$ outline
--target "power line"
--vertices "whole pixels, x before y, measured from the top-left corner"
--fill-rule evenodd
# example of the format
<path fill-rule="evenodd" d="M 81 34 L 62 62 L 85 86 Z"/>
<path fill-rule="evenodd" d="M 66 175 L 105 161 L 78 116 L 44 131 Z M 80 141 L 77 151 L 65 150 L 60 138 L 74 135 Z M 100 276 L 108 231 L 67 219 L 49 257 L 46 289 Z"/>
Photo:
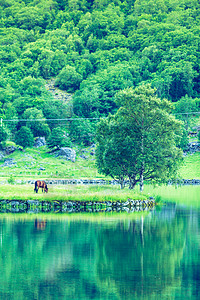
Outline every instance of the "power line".
<path fill-rule="evenodd" d="M 86 120 L 98 120 L 101 118 L 66 118 L 64 119 L 1 119 L 1 121 L 6 122 L 13 122 L 28 121 L 32 122 L 39 121 L 45 121 L 43 122 L 50 121 L 71 121 Z"/>
<path fill-rule="evenodd" d="M 82 117 L 84 118 L 68 118 L 60 119 L 62 118 L 54 119 L 44 119 L 46 118 L 42 119 L 5 119 L 1 118 L 1 122 L 22 122 L 20 121 L 28 122 L 32 122 L 41 121 L 45 122 L 50 121 L 70 121 L 87 120 L 99 120 L 100 118 L 101 117 L 95 118 L 86 118 Z M 200 112 L 186 112 L 184 113 L 174 113 L 171 115 L 185 115 L 196 114 L 200 114 Z"/>

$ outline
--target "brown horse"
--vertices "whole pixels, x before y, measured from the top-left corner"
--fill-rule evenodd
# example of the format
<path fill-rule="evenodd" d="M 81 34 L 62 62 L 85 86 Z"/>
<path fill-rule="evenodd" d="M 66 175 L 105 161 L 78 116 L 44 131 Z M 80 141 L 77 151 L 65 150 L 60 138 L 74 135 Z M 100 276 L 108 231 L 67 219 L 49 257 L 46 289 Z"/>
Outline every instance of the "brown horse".
<path fill-rule="evenodd" d="M 46 183 L 47 182 L 38 180 L 36 181 L 35 182 L 35 187 L 34 191 L 37 193 L 38 193 L 38 189 L 41 188 L 42 188 L 42 192 L 44 192 L 48 193 L 48 188 Z"/>

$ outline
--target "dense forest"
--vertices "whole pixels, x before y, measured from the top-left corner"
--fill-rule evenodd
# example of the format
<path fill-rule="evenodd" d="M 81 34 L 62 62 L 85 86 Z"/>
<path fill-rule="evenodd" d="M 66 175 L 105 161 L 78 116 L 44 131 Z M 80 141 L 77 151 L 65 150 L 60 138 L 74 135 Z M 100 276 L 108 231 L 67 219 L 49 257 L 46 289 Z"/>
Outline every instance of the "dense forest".
<path fill-rule="evenodd" d="M 200 112 L 200 4 L 198 0 L 116 0 L 112 1 L 104 0 L 34 0 L 0 0 L 0 116 L 3 120 L 3 126 L 0 133 L 1 140 L 6 139 L 3 130 L 7 133 L 6 137 L 14 141 L 16 134 L 22 126 L 28 127 L 34 137 L 41 136 L 48 137 L 58 126 L 63 128 L 67 134 L 66 145 L 72 141 L 89 144 L 93 141 L 96 119 L 117 111 L 115 96 L 118 91 L 130 87 L 135 87 L 144 83 L 150 83 L 160 98 L 170 100 L 173 104 L 175 113 Z M 50 79 L 54 81 L 55 86 L 71 94 L 73 106 L 67 101 L 57 101 L 45 87 L 46 82 Z M 67 122 L 53 121 L 47 119 L 67 119 L 72 119 Z M 35 122 L 27 120 L 39 120 Z"/>

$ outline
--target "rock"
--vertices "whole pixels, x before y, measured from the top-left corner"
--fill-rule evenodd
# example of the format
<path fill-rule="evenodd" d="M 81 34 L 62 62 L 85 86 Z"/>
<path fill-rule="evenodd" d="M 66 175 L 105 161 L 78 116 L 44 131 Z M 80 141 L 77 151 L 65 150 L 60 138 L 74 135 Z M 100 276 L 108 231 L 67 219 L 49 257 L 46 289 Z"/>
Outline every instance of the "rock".
<path fill-rule="evenodd" d="M 190 142 L 190 144 L 189 142 L 185 151 L 187 152 L 194 153 L 198 151 L 200 151 L 200 143 L 196 142 Z"/>
<path fill-rule="evenodd" d="M 17 147 L 12 145 L 13 146 L 9 146 L 5 147 L 5 154 L 8 155 L 12 153 L 16 150 L 17 150 Z"/>
<path fill-rule="evenodd" d="M 97 145 L 93 144 L 89 147 L 91 148 L 95 148 L 96 146 Z"/>
<path fill-rule="evenodd" d="M 72 149 L 67 147 L 62 147 L 64 148 L 61 148 L 57 154 L 57 156 L 63 156 L 65 159 L 70 160 L 73 162 L 75 162 L 76 157 L 76 153 L 75 150 Z"/>
<path fill-rule="evenodd" d="M 0 151 L 0 160 L 3 160 L 4 159 L 4 155 L 2 151 Z"/>
<path fill-rule="evenodd" d="M 11 158 L 6 158 L 3 165 L 0 166 L 2 167 L 9 166 L 9 167 L 14 165 L 17 163 Z"/>
<path fill-rule="evenodd" d="M 46 144 L 45 138 L 43 137 L 40 137 L 36 138 L 34 143 L 34 147 L 38 148 L 39 147 L 45 146 Z"/>

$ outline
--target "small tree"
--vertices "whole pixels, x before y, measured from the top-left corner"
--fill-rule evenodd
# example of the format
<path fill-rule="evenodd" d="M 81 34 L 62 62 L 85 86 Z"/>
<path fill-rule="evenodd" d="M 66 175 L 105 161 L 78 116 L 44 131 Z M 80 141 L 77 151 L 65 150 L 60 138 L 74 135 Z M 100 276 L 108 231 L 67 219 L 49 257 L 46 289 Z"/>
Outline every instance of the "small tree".
<path fill-rule="evenodd" d="M 6 140 L 8 135 L 4 127 L 2 126 L 0 126 L 0 146 L 3 147 L 4 143 Z"/>
<path fill-rule="evenodd" d="M 18 132 L 17 132 L 15 136 L 15 140 L 16 144 L 17 144 L 24 147 L 24 148 L 28 147 L 32 147 L 34 143 L 34 138 L 30 128 L 26 127 L 27 126 L 22 126 Z"/>
<path fill-rule="evenodd" d="M 97 141 L 98 143 L 96 152 L 97 158 L 97 166 L 100 172 L 107 175 L 129 177 L 129 187 L 133 189 L 137 182 L 140 182 L 140 190 L 143 191 L 143 180 L 150 180 L 156 182 L 165 182 L 176 174 L 179 164 L 182 159 L 182 152 L 177 146 L 182 134 L 182 122 L 176 120 L 174 116 L 170 115 L 171 105 L 169 101 L 159 99 L 155 94 L 155 90 L 148 85 L 144 85 L 134 89 L 130 88 L 119 92 L 116 99 L 117 104 L 120 108 L 113 118 L 109 118 L 100 122 L 97 132 Z"/>
<path fill-rule="evenodd" d="M 49 126 L 48 125 L 45 121 L 45 119 L 42 110 L 40 110 L 34 107 L 26 109 L 23 115 L 24 119 L 27 119 L 26 126 L 30 128 L 35 138 L 36 137 L 41 136 L 46 138 L 49 136 L 50 132 Z M 44 121 L 42 120 L 43 118 L 44 120 Z"/>
<path fill-rule="evenodd" d="M 52 132 L 47 141 L 47 144 L 49 148 L 53 148 L 60 149 L 62 147 L 64 147 L 71 146 L 71 142 L 69 137 L 65 135 L 65 132 L 59 127 L 55 127 L 57 128 L 53 128 Z"/>

